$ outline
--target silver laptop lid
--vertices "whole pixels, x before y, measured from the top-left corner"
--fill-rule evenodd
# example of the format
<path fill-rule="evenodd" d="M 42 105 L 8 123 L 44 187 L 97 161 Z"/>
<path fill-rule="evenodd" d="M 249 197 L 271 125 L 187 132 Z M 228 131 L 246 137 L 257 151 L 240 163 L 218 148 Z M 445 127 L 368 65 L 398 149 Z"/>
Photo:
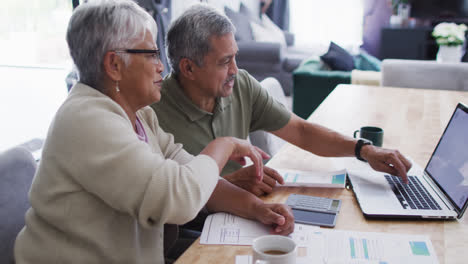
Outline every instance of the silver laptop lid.
<path fill-rule="evenodd" d="M 425 171 L 445 194 L 452 204 L 459 218 L 461 218 L 468 204 L 468 108 L 459 102 L 456 108 L 427 165 Z"/>

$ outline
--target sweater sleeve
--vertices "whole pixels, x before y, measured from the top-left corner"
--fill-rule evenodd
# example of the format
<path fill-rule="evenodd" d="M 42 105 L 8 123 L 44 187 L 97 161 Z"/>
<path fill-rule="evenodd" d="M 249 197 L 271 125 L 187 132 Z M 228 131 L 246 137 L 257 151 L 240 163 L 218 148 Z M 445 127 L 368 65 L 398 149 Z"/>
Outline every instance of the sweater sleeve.
<path fill-rule="evenodd" d="M 184 149 L 182 143 L 174 143 L 174 136 L 170 133 L 165 132 L 159 125 L 158 119 L 154 111 L 150 107 L 146 107 L 141 110 L 138 113 L 141 117 L 146 123 L 150 130 L 154 132 L 157 137 L 156 139 L 159 146 L 165 157 L 176 161 L 181 164 L 185 164 L 192 160 L 193 156 Z"/>
<path fill-rule="evenodd" d="M 208 200 L 218 181 L 218 166 L 209 156 L 200 155 L 183 164 L 172 159 L 182 150 L 172 142 L 170 137 L 165 134 L 155 135 L 164 137 L 157 144 L 163 143 L 175 149 L 167 153 L 152 150 L 150 146 L 138 139 L 128 119 L 122 109 L 112 101 L 102 99 L 97 101 L 89 100 L 81 100 L 61 109 L 51 127 L 48 137 L 55 138 L 51 144 L 53 158 L 62 172 L 67 174 L 86 191 L 91 193 L 116 210 L 130 214 L 139 220 L 140 224 L 146 227 L 167 223 L 182 224 L 194 218 Z"/>

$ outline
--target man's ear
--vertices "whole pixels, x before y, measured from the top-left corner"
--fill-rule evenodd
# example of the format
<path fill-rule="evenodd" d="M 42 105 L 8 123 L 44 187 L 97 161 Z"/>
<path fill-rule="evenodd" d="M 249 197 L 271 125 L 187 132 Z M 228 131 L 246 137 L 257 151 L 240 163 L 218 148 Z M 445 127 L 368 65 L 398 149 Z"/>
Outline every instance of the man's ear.
<path fill-rule="evenodd" d="M 109 51 L 105 54 L 103 63 L 104 69 L 106 73 L 109 77 L 111 79 L 114 81 L 120 81 L 122 78 L 122 71 L 124 64 L 123 60 L 114 52 Z"/>
<path fill-rule="evenodd" d="M 194 71 L 196 70 L 195 66 L 196 67 L 195 63 L 191 60 L 187 58 L 182 58 L 179 63 L 180 74 L 182 74 L 182 76 L 190 80 L 194 80 L 195 78 Z"/>

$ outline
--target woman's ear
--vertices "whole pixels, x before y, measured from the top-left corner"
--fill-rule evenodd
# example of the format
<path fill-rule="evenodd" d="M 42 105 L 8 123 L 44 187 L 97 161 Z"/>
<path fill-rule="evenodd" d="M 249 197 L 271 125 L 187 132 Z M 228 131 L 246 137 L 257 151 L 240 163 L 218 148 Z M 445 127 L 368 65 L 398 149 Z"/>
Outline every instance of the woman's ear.
<path fill-rule="evenodd" d="M 187 58 L 182 58 L 179 63 L 180 74 L 182 74 L 182 76 L 190 80 L 194 80 L 195 76 L 194 74 L 194 70 L 196 70 L 196 66 L 194 62 L 191 60 Z"/>
<path fill-rule="evenodd" d="M 111 79 L 114 81 L 120 81 L 122 78 L 122 71 L 124 64 L 123 60 L 115 52 L 109 51 L 105 54 L 103 63 L 104 69 L 106 73 L 109 77 Z"/>

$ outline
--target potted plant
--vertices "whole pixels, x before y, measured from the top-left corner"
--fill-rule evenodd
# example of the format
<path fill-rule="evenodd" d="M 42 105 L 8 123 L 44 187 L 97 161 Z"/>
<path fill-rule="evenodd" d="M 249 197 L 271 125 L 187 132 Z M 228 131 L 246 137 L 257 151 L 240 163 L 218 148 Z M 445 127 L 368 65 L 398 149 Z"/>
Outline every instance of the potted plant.
<path fill-rule="evenodd" d="M 436 41 L 439 46 L 439 50 L 437 54 L 437 61 L 442 62 L 459 62 L 462 56 L 462 49 L 465 39 L 465 33 L 467 29 L 467 26 L 463 24 L 459 24 L 443 22 L 437 25 L 436 26 L 433 31 L 432 34 Z"/>

